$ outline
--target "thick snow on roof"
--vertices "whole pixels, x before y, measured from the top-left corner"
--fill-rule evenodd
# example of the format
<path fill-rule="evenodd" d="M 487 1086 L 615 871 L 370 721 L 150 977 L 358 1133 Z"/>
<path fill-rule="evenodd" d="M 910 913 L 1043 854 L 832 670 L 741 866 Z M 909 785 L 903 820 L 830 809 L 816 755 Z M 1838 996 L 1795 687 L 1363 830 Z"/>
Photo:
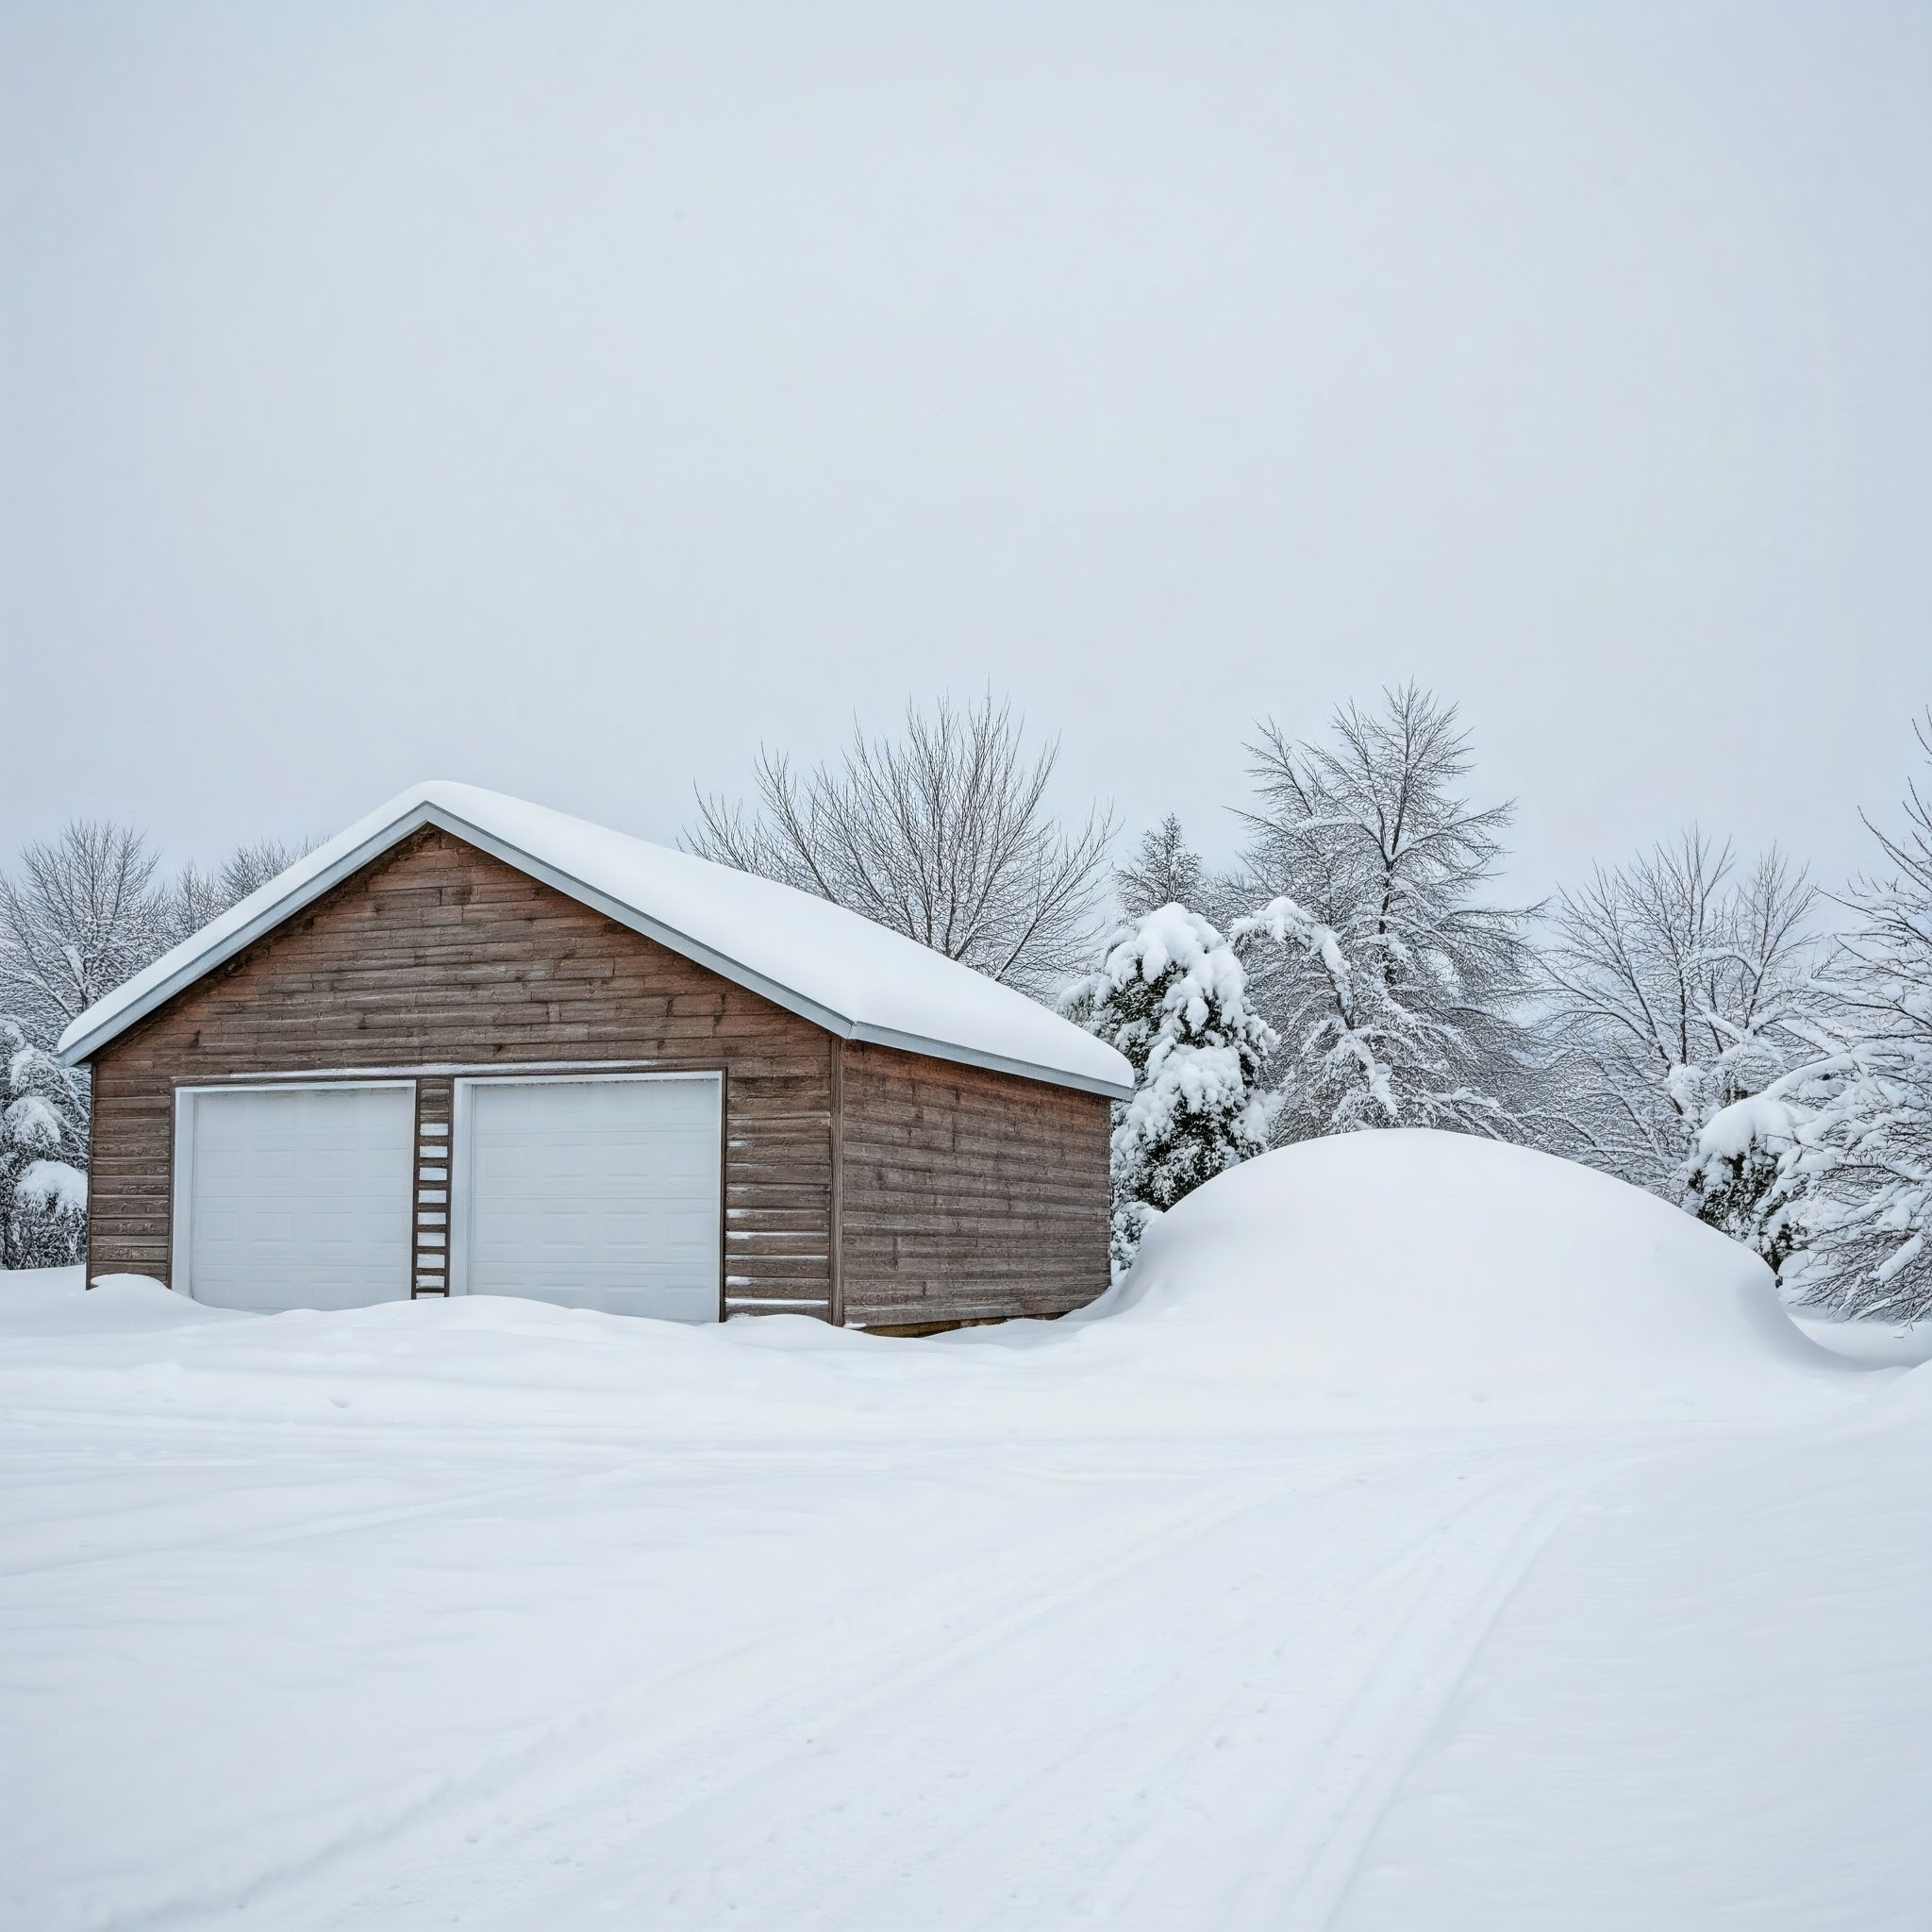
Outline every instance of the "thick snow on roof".
<path fill-rule="evenodd" d="M 434 824 L 838 1034 L 1100 1092 L 1124 1095 L 1132 1090 L 1132 1070 L 1118 1052 L 1029 998 L 900 935 L 815 896 L 549 809 L 467 785 L 434 780 L 413 787 L 313 852 L 75 1020 L 59 1043 L 70 1063 L 84 1059 L 125 1027 L 420 825 Z"/>

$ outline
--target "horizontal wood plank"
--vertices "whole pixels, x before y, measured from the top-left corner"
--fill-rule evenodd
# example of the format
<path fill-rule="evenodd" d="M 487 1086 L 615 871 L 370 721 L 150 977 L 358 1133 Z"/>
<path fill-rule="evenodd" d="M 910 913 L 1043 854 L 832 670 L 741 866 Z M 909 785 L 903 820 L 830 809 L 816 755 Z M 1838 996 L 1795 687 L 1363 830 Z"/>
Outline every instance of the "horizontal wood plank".
<path fill-rule="evenodd" d="M 843 1249 L 844 1306 L 849 1323 L 885 1326 L 1060 1313 L 1087 1304 L 1107 1286 L 1108 1105 L 1095 1096 L 867 1044 L 848 1044 L 844 1050 Z"/>

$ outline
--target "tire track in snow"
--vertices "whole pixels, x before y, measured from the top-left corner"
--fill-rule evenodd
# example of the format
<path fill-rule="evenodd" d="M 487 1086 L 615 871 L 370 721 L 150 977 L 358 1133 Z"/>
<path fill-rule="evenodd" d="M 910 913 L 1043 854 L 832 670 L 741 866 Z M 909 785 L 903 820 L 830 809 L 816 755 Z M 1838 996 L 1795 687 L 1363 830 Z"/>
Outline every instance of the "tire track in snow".
<path fill-rule="evenodd" d="M 1429 1586 L 1390 1635 L 1348 1707 L 1326 1740 L 1320 1772 L 1282 1822 L 1279 1835 L 1220 1922 L 1233 1932 L 1249 1927 L 1318 1932 L 1338 1908 L 1374 1829 L 1462 1680 L 1494 1622 L 1542 1548 L 1574 1505 L 1579 1484 L 1561 1484 L 1530 1497 L 1527 1514 L 1521 1506 L 1487 1513 L 1501 1516 L 1499 1540 L 1479 1553 L 1455 1550 L 1474 1525 L 1463 1521 L 1443 1531 L 1424 1565 Z"/>
<path fill-rule="evenodd" d="M 860 1655 L 827 1666 L 824 1628 L 680 1674 L 680 1688 L 730 1692 L 701 1726 L 625 1728 L 668 1684 L 607 1714 L 600 1744 L 570 1725 L 499 1761 L 469 1791 L 467 1828 L 454 1833 L 450 1803 L 418 1806 L 385 1833 L 387 1877 L 406 1861 L 412 1876 L 378 1903 L 366 1845 L 345 1861 L 329 1908 L 275 1924 L 411 1924 L 429 1900 L 467 1897 L 484 1924 L 534 1926 L 594 1922 L 613 1897 L 665 1926 L 934 1926 L 1321 1924 L 1402 1771 L 1573 1484 L 1525 1474 L 1517 1459 L 1444 1514 L 1449 1479 L 1423 1473 L 1417 1507 L 1362 1537 L 1357 1476 L 1313 1486 L 1282 1481 L 1206 1516 L 1139 1530 L 1103 1561 L 1000 1560 L 1005 1575 L 967 1590 L 960 1571 L 932 1581 L 923 1611 L 900 1598 L 873 1618 L 828 1620 Z M 1082 1844 L 1025 1847 L 1028 1819 L 1069 1786 L 1090 1790 Z M 1284 1617 L 1282 1567 L 1257 1548 L 1298 1551 L 1319 1573 L 1313 1596 Z M 946 1750 L 994 1722 L 1004 1734 L 991 1764 L 958 1766 Z M 1258 1702 L 1264 1717 L 1242 1767 L 1226 1756 L 1232 1724 Z M 538 1821 L 493 1838 L 477 1810 Z M 897 1832 L 905 1853 L 881 1874 L 877 1841 Z M 1191 1648 L 1177 1657 L 1158 1637 L 1178 1621 Z M 1004 1863 L 1026 1881 L 993 1897 Z"/>
<path fill-rule="evenodd" d="M 1159 1557 L 1166 1545 L 1197 1538 L 1208 1523 L 1192 1498 L 1155 1513 L 1136 1512 L 1125 1534 L 1114 1511 L 1091 1537 L 1072 1538 L 1060 1528 L 1021 1550 L 1007 1549 L 822 1618 L 778 1638 L 745 1644 L 526 1729 L 468 1772 L 361 1796 L 312 1824 L 309 1848 L 256 1872 L 242 1888 L 221 1879 L 142 1910 L 138 1923 L 155 1926 L 190 1924 L 242 1910 L 250 1924 L 341 1924 L 339 1906 L 316 1921 L 303 1893 L 325 1889 L 327 1867 L 377 1865 L 386 1875 L 408 1851 L 411 1835 L 458 1839 L 441 1856 L 460 1867 L 475 1868 L 479 1830 L 438 1830 L 460 1813 L 470 1825 L 511 1811 L 543 1820 L 578 1811 L 585 1792 L 606 1790 L 613 1772 L 609 1758 L 672 1764 L 729 1736 L 752 1746 L 784 1725 L 787 1707 L 800 1684 L 824 1686 L 826 1670 L 851 1677 L 847 1701 L 870 1706 L 893 1696 L 906 1681 L 945 1671 L 962 1652 L 998 1646 L 1012 1624 L 1031 1619 L 1031 1595 L 1060 1572 L 1104 1576 Z M 663 1718 L 656 1707 L 675 1703 L 681 1711 L 710 1699 L 703 1719 Z M 347 1883 L 350 1893 L 393 1889 L 365 1874 Z M 953 1633 L 967 1623 L 980 1634 L 963 1642 Z M 373 1923 L 359 1905 L 347 1909 L 356 1923 Z M 399 1922 L 414 1925 L 420 1907 L 410 1906 Z M 908 1653 L 894 1668 L 895 1646 Z"/>
<path fill-rule="evenodd" d="M 1329 1836 L 1282 1833 L 1282 1790 L 1293 1790 L 1295 1814 L 1356 1780 L 1357 1767 L 1388 1761 L 1366 1717 L 1391 1652 L 1454 1639 L 1457 1605 L 1442 1601 L 1442 1551 L 1453 1548 L 1486 1574 L 1491 1524 L 1514 1545 L 1532 1500 L 1508 1483 L 1465 1504 L 1451 1523 L 1409 1542 L 1378 1541 L 1343 1565 L 1331 1540 L 1316 1543 L 1329 1563 L 1329 1593 L 1284 1622 L 1270 1592 L 1242 1587 L 1249 1549 L 1228 1541 L 1235 1574 L 1206 1569 L 1192 1580 L 1210 1620 L 1189 1634 L 1217 1639 L 1196 1670 L 1123 1699 L 1110 1685 L 1088 1695 L 1084 1735 L 1010 1789 L 950 1845 L 952 1876 L 939 1891 L 908 1900 L 890 1889 L 824 1915 L 824 1923 L 871 1926 L 1091 1924 L 1117 1926 L 1320 1924 L 1321 1916 L 1282 1915 L 1287 1895 L 1306 1889 L 1314 1858 L 1331 1845 Z M 1023 1838 L 1025 1818 L 1057 1800 L 1071 1775 L 1091 1789 L 1110 1828 L 1084 1849 L 1086 1867 L 1062 1870 L 1054 1895 L 1035 1893 L 1002 1914 L 973 1883 Z M 1311 1655 L 1328 1658 L 1336 1680 L 1324 1699 L 1307 1683 Z M 766 1917 L 754 1908 L 750 1923 L 787 1924 L 801 1899 Z M 1298 1532 L 1322 1529 L 1297 1499 L 1291 1511 Z M 1159 1627 L 1143 1604 L 1121 1606 L 1143 1626 Z M 1529 1533 L 1538 1540 L 1556 1513 L 1545 1505 Z M 1110 1790 L 1109 1780 L 1131 1767 L 1133 1790 Z M 952 1915 L 945 1897 L 973 1901 Z"/>

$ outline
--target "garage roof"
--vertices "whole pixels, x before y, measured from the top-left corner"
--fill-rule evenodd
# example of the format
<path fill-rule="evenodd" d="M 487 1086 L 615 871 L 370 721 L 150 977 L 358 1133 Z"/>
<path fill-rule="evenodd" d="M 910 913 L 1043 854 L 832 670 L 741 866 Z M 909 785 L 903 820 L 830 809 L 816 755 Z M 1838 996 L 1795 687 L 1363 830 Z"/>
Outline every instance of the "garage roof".
<path fill-rule="evenodd" d="M 436 826 L 838 1035 L 1120 1098 L 1132 1093 L 1132 1069 L 1117 1051 L 1033 1000 L 901 935 L 812 894 L 497 793 L 443 780 L 416 785 L 320 847 L 79 1016 L 59 1041 L 59 1055 L 69 1065 L 84 1062 L 125 1029 L 420 827 Z"/>

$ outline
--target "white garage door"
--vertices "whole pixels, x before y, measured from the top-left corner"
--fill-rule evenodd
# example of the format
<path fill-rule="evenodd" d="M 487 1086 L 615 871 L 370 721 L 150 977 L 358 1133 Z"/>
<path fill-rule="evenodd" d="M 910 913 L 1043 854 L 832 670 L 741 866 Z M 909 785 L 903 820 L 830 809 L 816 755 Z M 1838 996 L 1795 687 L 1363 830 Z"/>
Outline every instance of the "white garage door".
<path fill-rule="evenodd" d="M 458 1158 L 464 1166 L 456 1283 L 464 1291 L 525 1296 L 606 1311 L 694 1322 L 716 1321 L 719 1313 L 721 1147 L 719 1079 L 708 1076 L 462 1082 Z"/>
<path fill-rule="evenodd" d="M 394 1087 L 203 1091 L 184 1094 L 177 1135 L 187 1290 L 195 1299 L 220 1307 L 263 1310 L 294 1307 L 341 1308 L 409 1296 L 414 1091 Z"/>

